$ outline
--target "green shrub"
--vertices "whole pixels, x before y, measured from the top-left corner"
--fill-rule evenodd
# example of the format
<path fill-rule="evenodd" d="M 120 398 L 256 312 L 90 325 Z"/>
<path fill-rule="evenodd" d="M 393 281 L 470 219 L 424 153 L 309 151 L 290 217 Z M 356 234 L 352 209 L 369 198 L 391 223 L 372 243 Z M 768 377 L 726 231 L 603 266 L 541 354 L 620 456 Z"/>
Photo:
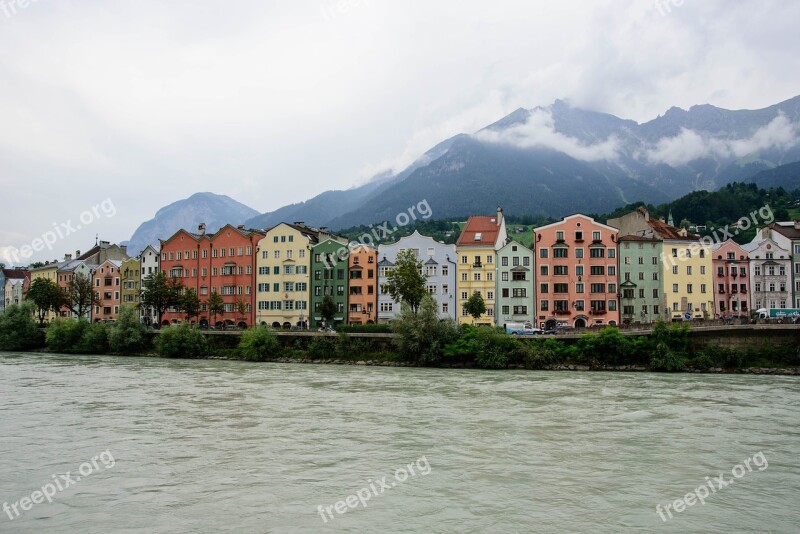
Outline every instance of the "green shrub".
<path fill-rule="evenodd" d="M 656 347 L 651 359 L 650 366 L 652 370 L 658 371 L 675 372 L 683 370 L 687 364 L 687 359 L 685 355 L 672 350 L 666 343 L 660 342 Z"/>
<path fill-rule="evenodd" d="M 477 351 L 476 354 L 476 362 L 478 366 L 487 369 L 500 369 L 508 367 L 509 363 L 515 361 L 520 351 L 520 342 L 512 336 L 507 334 L 503 331 L 493 328 L 480 327 L 477 329 L 476 342 Z"/>
<path fill-rule="evenodd" d="M 141 323 L 137 309 L 131 306 L 121 306 L 116 322 L 109 330 L 108 335 L 108 342 L 110 350 L 114 353 L 119 354 L 131 354 L 143 351 L 149 344 L 147 328 Z"/>
<path fill-rule="evenodd" d="M 447 359 L 455 363 L 462 363 L 471 362 L 475 360 L 478 351 L 477 338 L 477 328 L 471 325 L 463 324 L 458 327 L 458 338 L 453 341 L 446 346 L 444 352 Z"/>
<path fill-rule="evenodd" d="M 307 351 L 310 357 L 314 359 L 329 359 L 334 357 L 336 350 L 336 345 L 333 339 L 326 336 L 317 336 L 312 339 L 308 346 Z"/>
<path fill-rule="evenodd" d="M 83 354 L 106 354 L 108 351 L 108 329 L 104 323 L 88 323 L 83 331 L 80 341 L 75 352 Z"/>
<path fill-rule="evenodd" d="M 164 327 L 156 339 L 155 346 L 159 355 L 169 358 L 200 358 L 208 355 L 208 344 L 205 336 L 198 329 L 185 324 L 175 326 Z"/>
<path fill-rule="evenodd" d="M 48 348 L 53 351 L 63 353 L 75 353 L 80 352 L 81 342 L 84 333 L 89 325 L 85 320 L 66 319 L 58 319 L 53 321 L 48 325 L 45 336 L 46 343 Z"/>
<path fill-rule="evenodd" d="M 44 346 L 44 337 L 37 327 L 33 318 L 34 308 L 33 304 L 27 302 L 19 305 L 11 305 L 6 307 L 4 313 L 0 315 L 0 350 L 14 351 L 34 349 Z"/>
<path fill-rule="evenodd" d="M 439 319 L 437 311 L 437 305 L 431 296 L 425 295 L 416 314 L 406 302 L 401 303 L 401 311 L 392 323 L 392 330 L 399 335 L 394 341 L 402 357 L 420 364 L 438 364 L 444 355 L 446 346 L 458 337 L 458 328 L 452 319 Z"/>
<path fill-rule="evenodd" d="M 520 350 L 523 363 L 527 369 L 542 369 L 558 363 L 558 357 L 556 352 L 547 342 L 543 343 L 536 341 L 524 342 Z M 547 340 L 551 342 L 556 340 Z"/>
<path fill-rule="evenodd" d="M 239 349 L 242 356 L 245 360 L 259 361 L 263 361 L 267 358 L 277 356 L 280 351 L 280 343 L 271 328 L 262 325 L 244 332 L 239 345 Z"/>

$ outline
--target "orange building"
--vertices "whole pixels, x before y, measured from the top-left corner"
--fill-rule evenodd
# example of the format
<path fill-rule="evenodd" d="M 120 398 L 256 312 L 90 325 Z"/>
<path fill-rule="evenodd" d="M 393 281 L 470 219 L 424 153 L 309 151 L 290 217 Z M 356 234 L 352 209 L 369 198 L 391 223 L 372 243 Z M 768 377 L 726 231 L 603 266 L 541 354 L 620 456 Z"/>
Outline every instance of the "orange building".
<path fill-rule="evenodd" d="M 712 266 L 714 281 L 715 315 L 720 318 L 741 317 L 749 318 L 748 302 L 750 297 L 749 292 L 750 266 L 748 252 L 731 239 L 713 247 L 712 258 Z"/>
<path fill-rule="evenodd" d="M 122 262 L 117 260 L 105 260 L 94 272 L 92 278 L 96 302 L 93 308 L 92 321 L 96 322 L 105 321 L 111 321 L 115 320 L 120 307 L 121 275 L 120 270 Z"/>
<path fill-rule="evenodd" d="M 352 324 L 373 324 L 377 322 L 377 307 L 378 285 L 377 264 L 378 250 L 362 245 L 350 251 L 349 258 L 349 273 L 348 314 L 347 323 Z"/>
<path fill-rule="evenodd" d="M 537 289 L 537 300 L 536 305 L 538 322 L 550 329 L 560 323 L 580 328 L 595 325 L 619 325 L 617 255 L 617 229 L 596 222 L 588 216 L 577 214 L 565 218 L 561 221 L 535 229 L 535 253 Z"/>
<path fill-rule="evenodd" d="M 198 320 L 201 326 L 213 323 L 217 326 L 227 325 L 252 326 L 254 322 L 255 294 L 255 261 L 257 244 L 266 235 L 261 231 L 226 225 L 213 235 L 205 234 L 205 224 L 200 224 L 196 234 L 182 229 L 166 240 L 161 240 L 161 254 L 160 269 L 169 277 L 175 278 L 186 288 L 194 288 L 201 302 L 199 318 L 191 318 L 192 323 Z M 219 294 L 224 302 L 224 312 L 215 316 L 208 311 L 207 300 L 213 291 Z M 182 311 L 172 307 L 161 317 L 162 324 L 179 323 L 186 319 Z"/>

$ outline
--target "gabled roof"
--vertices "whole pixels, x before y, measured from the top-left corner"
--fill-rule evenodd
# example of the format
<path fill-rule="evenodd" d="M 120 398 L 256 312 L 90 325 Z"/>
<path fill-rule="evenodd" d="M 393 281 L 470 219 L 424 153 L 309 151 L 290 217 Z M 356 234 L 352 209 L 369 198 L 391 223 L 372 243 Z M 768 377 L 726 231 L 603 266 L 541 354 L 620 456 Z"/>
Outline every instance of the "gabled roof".
<path fill-rule="evenodd" d="M 379 262 L 378 265 L 380 267 L 393 267 L 395 264 L 385 258 Z"/>
<path fill-rule="evenodd" d="M 7 279 L 24 279 L 29 275 L 29 271 L 22 269 L 2 269 L 3 273 Z"/>
<path fill-rule="evenodd" d="M 438 265 L 438 261 L 437 263 L 431 256 L 425 263 L 425 265 Z"/>
<path fill-rule="evenodd" d="M 600 223 L 591 217 L 580 213 L 576 213 L 565 217 L 560 221 L 534 228 L 534 232 L 538 232 L 542 230 L 563 225 L 567 220 L 577 218 L 583 219 L 591 222 L 599 227 L 607 229 L 614 232 L 619 232 L 619 229 L 613 227 L 605 224 Z"/>
<path fill-rule="evenodd" d="M 462 247 L 467 246 L 493 247 L 497 242 L 501 228 L 498 224 L 498 217 L 496 216 L 470 216 L 455 245 Z"/>
<path fill-rule="evenodd" d="M 769 228 L 790 239 L 796 240 L 800 240 L 800 230 L 794 222 L 781 222 L 777 223 L 773 223 Z"/>
<path fill-rule="evenodd" d="M 657 235 L 666 240 L 675 240 L 698 241 L 700 240 L 700 236 L 690 233 L 680 228 L 675 227 L 656 219 L 651 218 L 647 222 Z M 684 233 L 687 235 L 682 235 Z"/>

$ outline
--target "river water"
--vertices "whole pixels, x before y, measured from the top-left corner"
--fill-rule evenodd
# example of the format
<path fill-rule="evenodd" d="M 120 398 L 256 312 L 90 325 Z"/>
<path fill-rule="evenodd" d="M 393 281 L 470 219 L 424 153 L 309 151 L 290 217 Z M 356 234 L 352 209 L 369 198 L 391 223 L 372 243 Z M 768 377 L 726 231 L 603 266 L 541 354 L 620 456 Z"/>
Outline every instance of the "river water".
<path fill-rule="evenodd" d="M 450 370 L 348 366 L 258 364 L 222 361 L 173 361 L 157 359 L 0 353 L 0 502 L 9 506 L 0 516 L 0 532 L 172 532 L 630 532 L 800 532 L 800 381 L 797 377 Z M 703 491 L 720 473 L 734 484 Z M 673 504 L 692 491 L 694 498 Z M 709 492 L 704 505 L 695 498 Z"/>

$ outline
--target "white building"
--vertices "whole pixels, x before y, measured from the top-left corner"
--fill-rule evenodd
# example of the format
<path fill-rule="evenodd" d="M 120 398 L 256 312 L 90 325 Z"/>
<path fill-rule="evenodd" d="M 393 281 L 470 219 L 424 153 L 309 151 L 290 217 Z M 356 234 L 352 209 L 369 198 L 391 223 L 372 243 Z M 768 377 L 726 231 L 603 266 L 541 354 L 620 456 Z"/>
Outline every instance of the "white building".
<path fill-rule="evenodd" d="M 145 279 L 150 275 L 159 272 L 160 247 L 151 245 L 148 245 L 141 253 L 139 257 L 140 265 L 140 275 L 141 279 L 140 288 L 144 288 Z M 157 312 L 151 307 L 140 306 L 140 317 L 142 322 L 146 324 L 157 324 L 158 320 Z"/>
<path fill-rule="evenodd" d="M 774 238 L 776 233 L 767 228 L 761 228 L 752 242 L 741 247 L 748 252 L 750 267 L 750 285 L 751 290 L 750 301 L 751 309 L 755 311 L 762 308 L 784 308 L 791 307 L 791 255 L 789 250 L 783 247 Z"/>
<path fill-rule="evenodd" d="M 457 258 L 455 245 L 448 245 L 422 235 L 415 231 L 412 235 L 402 238 L 394 244 L 378 245 L 378 284 L 379 288 L 378 303 L 378 323 L 385 323 L 393 319 L 400 310 L 400 305 L 383 289 L 387 279 L 387 275 L 393 267 L 399 252 L 405 250 L 412 250 L 416 258 L 423 262 L 423 272 L 427 277 L 427 287 L 428 291 L 437 303 L 437 307 L 440 317 L 456 319 L 456 263 Z"/>

